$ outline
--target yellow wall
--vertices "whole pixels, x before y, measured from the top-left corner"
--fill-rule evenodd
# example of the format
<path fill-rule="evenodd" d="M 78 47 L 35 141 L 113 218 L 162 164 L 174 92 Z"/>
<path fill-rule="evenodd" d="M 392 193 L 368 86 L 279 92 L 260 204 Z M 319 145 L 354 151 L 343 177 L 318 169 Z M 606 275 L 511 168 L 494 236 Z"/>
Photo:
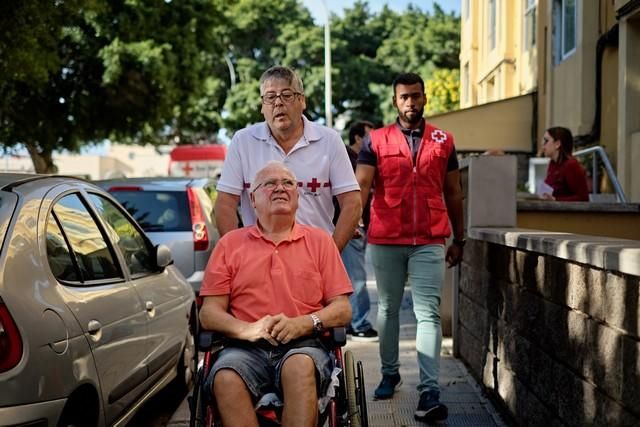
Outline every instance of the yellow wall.
<path fill-rule="evenodd" d="M 534 91 L 536 87 L 537 52 L 535 48 L 527 49 L 523 46 L 524 14 L 524 0 L 496 0 L 496 46 L 492 49 L 489 42 L 489 0 L 471 0 L 462 3 L 470 5 L 468 19 L 463 6 L 461 25 L 461 51 L 460 55 L 461 77 L 461 107 L 464 108 L 521 95 Z M 464 96 L 466 84 L 468 87 L 469 97 Z M 468 63 L 468 78 L 465 67 Z"/>
<path fill-rule="evenodd" d="M 640 40 L 640 5 L 634 2 L 617 0 L 616 5 L 616 11 L 622 13 L 619 24 L 620 35 L 619 39 L 618 96 L 618 117 L 617 128 L 618 132 L 617 151 L 617 172 L 628 199 L 636 202 L 640 202 L 640 153 L 640 56 L 639 52 Z"/>
<path fill-rule="evenodd" d="M 619 47 L 607 46 L 602 59 L 600 122 L 600 139 L 593 143 L 604 146 L 629 200 L 640 201 L 640 168 L 634 166 L 640 163 L 640 124 L 640 21 L 640 9 L 634 0 L 576 0 L 576 50 L 564 58 L 558 58 L 555 39 L 560 30 L 554 22 L 554 0 L 536 0 L 536 42 L 534 50 L 525 47 L 525 0 L 496 0 L 496 49 L 489 49 L 489 0 L 463 0 L 463 13 L 461 33 L 461 109 L 537 91 L 538 104 L 531 117 L 515 119 L 512 111 L 507 118 L 498 122 L 494 126 L 516 126 L 516 122 L 531 122 L 536 119 L 537 152 L 541 150 L 541 137 L 545 129 L 552 126 L 567 126 L 575 135 L 584 137 L 590 134 L 593 128 L 596 110 L 596 83 L 597 40 L 616 24 L 620 30 Z M 492 138 L 499 132 L 512 134 L 516 130 L 496 131 L 483 120 L 497 120 L 494 115 L 473 109 L 461 115 L 467 123 L 476 123 L 481 131 L 466 131 L 463 125 L 448 122 L 448 115 L 435 120 L 445 120 L 448 129 L 459 127 L 463 145 L 470 147 L 504 146 L 507 142 Z M 465 16 L 464 4 L 470 5 L 469 18 Z M 530 140 L 530 128 L 521 131 Z M 469 96 L 463 96 L 467 85 Z M 516 140 L 515 145 L 520 146 L 521 140 Z M 487 138 L 483 142 L 474 138 Z M 616 15 L 624 9 L 623 16 Z"/>
<path fill-rule="evenodd" d="M 546 126 L 561 126 L 568 127 L 576 135 L 588 134 L 592 128 L 595 110 L 596 43 L 599 35 L 599 9 L 596 3 L 577 1 L 577 35 L 575 51 L 564 59 L 559 58 L 554 52 L 554 39 L 547 39 L 547 63 L 550 64 L 551 94 L 550 116 Z M 549 9 L 548 22 L 552 24 L 552 15 Z"/>
<path fill-rule="evenodd" d="M 507 151 L 531 152 L 533 143 L 531 139 L 531 133 L 534 105 L 534 94 L 529 94 L 455 111 L 428 117 L 427 121 L 452 133 L 455 139 L 456 149 L 460 151 L 484 151 L 490 149 L 500 149 Z"/>

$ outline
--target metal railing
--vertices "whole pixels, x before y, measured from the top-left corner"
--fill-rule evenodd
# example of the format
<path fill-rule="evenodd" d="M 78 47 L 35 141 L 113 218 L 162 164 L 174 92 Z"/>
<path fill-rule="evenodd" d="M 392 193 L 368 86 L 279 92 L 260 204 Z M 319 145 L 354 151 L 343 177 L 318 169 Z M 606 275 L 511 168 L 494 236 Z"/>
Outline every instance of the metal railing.
<path fill-rule="evenodd" d="M 626 203 L 626 199 L 624 193 L 610 162 L 606 153 L 606 152 L 602 146 L 594 146 L 577 151 L 573 153 L 573 157 L 578 157 L 593 153 L 592 159 L 592 194 L 597 194 L 598 190 L 599 171 L 598 162 L 598 156 L 601 159 L 608 176 L 614 188 L 619 202 Z"/>

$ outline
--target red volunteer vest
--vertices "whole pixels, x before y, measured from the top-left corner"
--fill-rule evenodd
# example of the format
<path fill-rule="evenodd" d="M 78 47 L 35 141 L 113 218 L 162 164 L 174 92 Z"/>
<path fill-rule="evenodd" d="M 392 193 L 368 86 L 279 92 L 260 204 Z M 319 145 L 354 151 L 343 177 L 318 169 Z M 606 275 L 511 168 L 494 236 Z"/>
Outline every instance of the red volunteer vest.
<path fill-rule="evenodd" d="M 370 132 L 373 153 L 377 155 L 377 167 L 375 177 L 375 190 L 372 201 L 370 225 L 368 231 L 368 242 L 375 244 L 406 245 L 418 245 L 438 243 L 444 243 L 444 239 L 450 235 L 449 221 L 443 195 L 443 191 L 449 156 L 454 148 L 453 137 L 448 133 L 427 124 L 420 145 L 414 165 L 410 148 L 405 137 L 396 124 L 381 128 Z"/>

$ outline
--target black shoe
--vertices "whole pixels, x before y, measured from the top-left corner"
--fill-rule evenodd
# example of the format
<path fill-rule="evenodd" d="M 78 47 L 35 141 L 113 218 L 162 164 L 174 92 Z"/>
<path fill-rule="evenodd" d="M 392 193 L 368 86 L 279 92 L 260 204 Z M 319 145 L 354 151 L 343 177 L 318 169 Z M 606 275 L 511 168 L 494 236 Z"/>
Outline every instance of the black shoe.
<path fill-rule="evenodd" d="M 447 419 L 448 415 L 448 410 L 446 406 L 439 401 L 439 391 L 428 391 L 421 394 L 418 406 L 414 414 L 414 417 L 417 421 L 426 422 L 442 421 Z"/>
<path fill-rule="evenodd" d="M 378 332 L 372 328 L 365 331 L 356 332 L 351 329 L 346 332 L 351 336 L 353 341 L 360 342 L 379 342 Z"/>
<path fill-rule="evenodd" d="M 399 388 L 402 383 L 401 376 L 397 373 L 392 375 L 384 375 L 380 383 L 374 392 L 374 398 L 377 400 L 381 400 L 390 399 L 393 395 L 395 391 Z"/>

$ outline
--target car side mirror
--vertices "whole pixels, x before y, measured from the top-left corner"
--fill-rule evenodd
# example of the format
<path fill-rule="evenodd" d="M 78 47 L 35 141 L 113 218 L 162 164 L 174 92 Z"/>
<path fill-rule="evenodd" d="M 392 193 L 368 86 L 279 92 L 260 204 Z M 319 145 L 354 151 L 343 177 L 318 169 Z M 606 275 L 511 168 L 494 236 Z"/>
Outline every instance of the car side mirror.
<path fill-rule="evenodd" d="M 170 248 L 163 244 L 159 244 L 155 248 L 156 263 L 158 267 L 163 269 L 173 263 L 173 260 Z"/>

